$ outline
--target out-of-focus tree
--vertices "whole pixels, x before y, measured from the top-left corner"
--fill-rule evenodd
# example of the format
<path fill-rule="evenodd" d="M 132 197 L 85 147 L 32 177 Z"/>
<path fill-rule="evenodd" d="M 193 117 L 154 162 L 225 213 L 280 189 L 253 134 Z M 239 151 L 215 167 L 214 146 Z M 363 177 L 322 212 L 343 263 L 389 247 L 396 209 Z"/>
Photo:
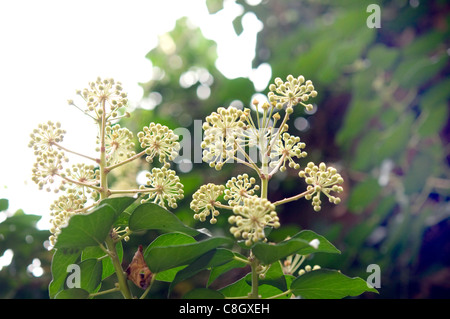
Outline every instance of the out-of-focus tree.
<path fill-rule="evenodd" d="M 44 247 L 44 243 L 48 240 L 48 231 L 40 230 L 36 227 L 37 222 L 41 219 L 41 216 L 33 215 L 29 215 L 20 210 L 10 215 L 6 213 L 9 205 L 7 199 L 0 199 L 0 213 L 4 219 L 0 224 L 0 256 L 4 263 L 0 268 L 0 298 L 5 299 L 48 299 L 48 284 L 50 280 L 50 268 L 51 256 Z"/>

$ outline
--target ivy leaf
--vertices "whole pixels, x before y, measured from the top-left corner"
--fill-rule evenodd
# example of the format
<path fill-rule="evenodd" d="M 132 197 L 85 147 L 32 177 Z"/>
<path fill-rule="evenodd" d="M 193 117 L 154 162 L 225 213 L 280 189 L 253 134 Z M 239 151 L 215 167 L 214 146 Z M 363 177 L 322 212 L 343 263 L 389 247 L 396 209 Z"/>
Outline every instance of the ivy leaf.
<path fill-rule="evenodd" d="M 351 278 L 344 275 L 340 272 L 335 270 L 319 269 L 304 274 L 296 278 L 291 284 L 290 288 L 294 295 L 307 299 L 340 299 L 349 296 L 357 296 L 365 292 L 373 292 L 377 293 L 376 289 L 369 287 L 365 281 L 359 277 Z"/>
<path fill-rule="evenodd" d="M 129 219 L 129 227 L 131 231 L 150 230 L 159 230 L 169 232 L 179 232 L 194 236 L 195 236 L 203 232 L 202 231 L 191 228 L 187 226 L 175 215 L 169 211 L 153 203 L 147 203 L 140 205 L 134 210 Z"/>
<path fill-rule="evenodd" d="M 233 242 L 228 238 L 216 237 L 193 243 L 165 246 L 149 246 L 144 253 L 144 258 L 150 270 L 154 273 L 159 273 L 161 271 L 188 264 L 209 251 L 226 244 L 230 244 Z"/>

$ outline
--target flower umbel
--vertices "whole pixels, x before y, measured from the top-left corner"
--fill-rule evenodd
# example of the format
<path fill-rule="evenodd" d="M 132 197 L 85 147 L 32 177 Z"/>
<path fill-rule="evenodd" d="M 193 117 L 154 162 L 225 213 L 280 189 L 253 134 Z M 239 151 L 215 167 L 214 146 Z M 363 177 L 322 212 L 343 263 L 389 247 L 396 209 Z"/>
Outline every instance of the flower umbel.
<path fill-rule="evenodd" d="M 167 168 L 167 166 L 160 168 L 153 168 L 150 173 L 145 174 L 148 179 L 147 183 L 147 187 L 143 185 L 140 186 L 140 190 L 145 190 L 145 193 L 148 193 L 148 199 L 142 199 L 140 203 L 144 203 L 153 200 L 153 202 L 164 208 L 166 202 L 169 207 L 174 208 L 178 207 L 176 201 L 181 199 L 184 197 L 183 186 L 180 182 L 180 180 L 175 171 Z"/>
<path fill-rule="evenodd" d="M 305 79 L 302 75 L 295 79 L 292 75 L 287 76 L 287 81 L 283 81 L 280 77 L 275 79 L 275 84 L 271 84 L 269 87 L 270 92 L 268 94 L 269 101 L 279 109 L 283 108 L 284 105 L 290 106 L 294 106 L 298 104 L 302 104 L 307 110 L 312 110 L 313 107 L 312 104 L 304 104 L 312 97 L 316 97 L 317 93 L 311 80 L 307 80 L 305 83 Z"/>
<path fill-rule="evenodd" d="M 226 187 L 224 199 L 228 200 L 228 204 L 231 206 L 239 205 L 243 202 L 244 198 L 252 196 L 260 189 L 259 185 L 253 185 L 256 183 L 256 179 L 252 177 L 249 178 L 248 174 L 242 174 L 232 178 L 226 183 Z"/>
<path fill-rule="evenodd" d="M 105 129 L 105 149 L 106 155 L 107 165 L 114 165 L 136 154 L 134 150 L 135 146 L 133 142 L 133 133 L 126 128 L 122 128 L 119 124 L 112 126 L 107 126 Z M 99 143 L 99 141 L 96 142 Z"/>
<path fill-rule="evenodd" d="M 307 153 L 301 150 L 306 147 L 305 143 L 301 142 L 299 137 L 293 136 L 286 132 L 283 133 L 281 138 L 279 138 L 277 143 L 275 143 L 272 149 L 270 156 L 272 160 L 269 166 L 273 167 L 280 166 L 280 171 L 286 171 L 286 161 L 289 161 L 289 167 L 296 169 L 300 169 L 300 165 L 293 160 L 293 157 L 302 158 L 306 157 Z"/>
<path fill-rule="evenodd" d="M 214 206 L 218 204 L 217 199 L 223 194 L 225 187 L 222 185 L 216 185 L 212 183 L 205 184 L 207 185 L 202 185 L 193 195 L 193 199 L 190 204 L 190 208 L 197 214 L 194 214 L 194 219 L 202 221 L 205 221 L 207 217 L 211 215 L 210 223 L 213 224 L 217 222 L 216 217 L 221 213 Z"/>
<path fill-rule="evenodd" d="M 264 198 L 260 198 L 256 196 L 243 199 L 243 205 L 237 205 L 233 207 L 233 211 L 234 215 L 230 216 L 228 220 L 230 224 L 236 224 L 230 228 L 230 232 L 237 238 L 244 238 L 246 246 L 250 246 L 255 242 L 267 240 L 263 229 L 267 226 L 277 228 L 280 226 L 279 219 L 275 210 L 275 206 L 271 202 Z"/>
<path fill-rule="evenodd" d="M 203 153 L 203 161 L 209 162 L 210 166 L 220 170 L 225 162 L 233 158 L 236 153 L 238 145 L 242 141 L 239 137 L 245 138 L 243 134 L 246 128 L 245 120 L 248 118 L 248 111 L 239 110 L 232 106 L 227 107 L 229 108 L 219 107 L 217 111 L 206 117 L 206 121 L 203 125 L 203 129 L 205 132 L 203 141 L 201 145 L 204 150 Z"/>
<path fill-rule="evenodd" d="M 305 169 L 299 172 L 299 177 L 304 178 L 306 183 L 309 184 L 307 188 L 310 193 L 304 197 L 308 200 L 312 198 L 312 204 L 315 211 L 320 211 L 321 205 L 320 194 L 322 193 L 326 195 L 331 203 L 337 204 L 340 203 L 340 198 L 330 195 L 331 191 L 339 193 L 343 191 L 342 186 L 337 185 L 343 183 L 343 179 L 336 169 L 332 167 L 327 168 L 325 163 L 321 163 L 317 167 L 314 163 L 310 162 Z"/>
<path fill-rule="evenodd" d="M 168 161 L 172 161 L 178 154 L 178 150 L 180 149 L 180 145 L 178 142 L 178 135 L 174 134 L 167 126 L 162 125 L 158 123 L 156 124 L 152 122 L 147 126 L 143 128 L 143 131 L 138 133 L 140 145 L 145 151 L 147 155 L 146 159 L 148 162 L 152 162 L 155 156 L 158 156 L 161 163 L 165 163 Z"/>
<path fill-rule="evenodd" d="M 39 155 L 49 150 L 52 150 L 55 143 L 59 143 L 63 141 L 64 135 L 67 132 L 61 128 L 61 124 L 58 122 L 54 123 L 51 121 L 46 122 L 48 123 L 39 124 L 37 129 L 34 129 L 32 134 L 30 134 L 31 141 L 30 141 L 28 146 L 35 151 L 35 155 Z"/>
<path fill-rule="evenodd" d="M 119 115 L 118 110 L 122 107 L 128 105 L 127 94 L 121 90 L 123 90 L 121 82 L 115 82 L 115 80 L 111 78 L 107 79 L 102 79 L 98 77 L 95 82 L 89 82 L 89 87 L 77 92 L 86 102 L 87 109 L 83 111 L 88 114 L 94 114 L 94 118 L 100 119 L 105 111 L 105 118 L 115 118 Z M 69 101 L 69 104 L 73 104 L 73 101 Z M 107 104 L 110 109 L 106 108 Z"/>

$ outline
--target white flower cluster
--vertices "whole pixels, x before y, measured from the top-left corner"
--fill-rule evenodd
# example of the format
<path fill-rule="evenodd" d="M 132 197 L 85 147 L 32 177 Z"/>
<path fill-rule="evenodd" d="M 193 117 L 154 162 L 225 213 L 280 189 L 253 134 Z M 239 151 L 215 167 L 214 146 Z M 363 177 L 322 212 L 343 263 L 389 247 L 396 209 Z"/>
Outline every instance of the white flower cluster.
<path fill-rule="evenodd" d="M 142 185 L 140 186 L 140 190 L 145 190 L 145 193 L 148 193 L 147 198 L 142 199 L 141 203 L 149 202 L 150 200 L 162 207 L 166 207 L 166 202 L 169 207 L 173 208 L 177 208 L 177 201 L 184 197 L 183 185 L 180 180 L 175 171 L 167 168 L 167 166 L 160 168 L 153 168 L 146 176 L 148 179 L 146 186 Z"/>
<path fill-rule="evenodd" d="M 269 87 L 270 91 L 268 95 L 269 100 L 273 105 L 274 103 L 279 110 L 284 106 L 294 106 L 300 103 L 308 110 L 312 110 L 313 107 L 312 104 L 304 104 L 312 97 L 316 97 L 317 93 L 311 80 L 307 80 L 302 76 L 295 78 L 291 75 L 287 76 L 287 81 L 283 81 L 280 77 L 275 79 L 275 84 L 271 84 Z"/>
<path fill-rule="evenodd" d="M 233 211 L 234 215 L 230 216 L 228 220 L 230 224 L 236 224 L 230 228 L 230 232 L 234 235 L 235 238 L 240 238 L 244 239 L 247 246 L 250 246 L 254 243 L 266 240 L 266 236 L 264 230 L 267 227 L 277 228 L 280 226 L 279 219 L 275 210 L 275 206 L 271 202 L 264 198 L 260 198 L 256 196 L 251 196 L 253 197 L 244 198 L 243 205 L 237 205 L 233 207 Z"/>
<path fill-rule="evenodd" d="M 163 207 L 177 208 L 177 200 L 183 199 L 183 186 L 173 170 L 168 169 L 170 161 L 176 157 L 180 147 L 177 136 L 166 126 L 159 124 L 151 123 L 138 134 L 139 143 L 143 149 L 140 153 L 136 153 L 133 133 L 129 130 L 113 123 L 123 117 L 128 117 L 130 113 L 121 111 L 128 104 L 127 95 L 123 90 L 121 83 L 114 80 L 97 78 L 95 82 L 89 82 L 89 87 L 76 92 L 84 101 L 86 106 L 82 108 L 77 106 L 73 100 L 69 100 L 69 105 L 73 105 L 79 109 L 85 114 L 94 119 L 98 126 L 97 146 L 98 158 L 94 158 L 71 150 L 61 145 L 66 132 L 62 129 L 60 124 L 49 121 L 38 126 L 30 136 L 29 147 L 33 149 L 36 159 L 32 172 L 32 180 L 38 185 L 39 189 L 54 190 L 55 192 L 64 191 L 63 195 L 51 205 L 51 242 L 53 246 L 62 227 L 68 224 L 69 219 L 72 215 L 85 213 L 97 204 L 100 199 L 105 198 L 113 194 L 143 194 L 143 202 L 151 201 Z M 138 189 L 127 190 L 113 190 L 109 188 L 107 174 L 111 171 L 143 156 L 151 163 L 156 155 L 164 166 L 160 168 L 153 168 L 147 175 L 148 181 Z M 63 167 L 68 161 L 67 152 L 91 161 L 93 165 L 81 164 L 76 164 L 68 168 Z"/>
<path fill-rule="evenodd" d="M 312 204 L 315 211 L 320 211 L 322 203 L 320 199 L 320 194 L 322 193 L 326 195 L 331 203 L 338 204 L 341 202 L 340 198 L 330 195 L 331 191 L 339 193 L 343 191 L 343 187 L 338 185 L 343 183 L 343 179 L 336 169 L 332 167 L 327 168 L 325 163 L 320 163 L 318 166 L 311 162 L 309 162 L 304 170 L 299 172 L 299 177 L 304 178 L 308 185 L 307 189 L 310 193 L 304 197 L 309 200 L 312 199 Z"/>

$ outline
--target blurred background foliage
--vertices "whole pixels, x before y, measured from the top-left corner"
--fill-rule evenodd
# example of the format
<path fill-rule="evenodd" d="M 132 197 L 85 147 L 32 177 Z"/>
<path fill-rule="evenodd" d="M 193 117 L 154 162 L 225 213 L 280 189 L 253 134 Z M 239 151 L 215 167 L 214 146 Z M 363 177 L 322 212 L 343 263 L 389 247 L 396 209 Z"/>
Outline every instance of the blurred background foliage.
<path fill-rule="evenodd" d="M 338 256 L 314 256 L 310 263 L 341 270 L 346 275 L 367 278 L 366 267 L 377 263 L 381 269 L 380 295 L 371 298 L 450 298 L 450 193 L 449 54 L 450 5 L 444 0 L 342 1 L 310 0 L 263 1 L 256 6 L 245 0 L 237 0 L 244 10 L 233 22 L 236 33 L 241 34 L 244 28 L 242 21 L 246 14 L 252 13 L 262 22 L 263 28 L 258 34 L 254 68 L 264 64 L 270 65 L 272 78 L 303 75 L 312 80 L 319 94 L 314 100 L 317 106 L 312 112 L 296 109 L 290 124 L 290 132 L 304 140 L 309 156 L 300 162 L 304 167 L 308 161 L 325 162 L 338 168 L 346 182 L 342 204 L 335 206 L 325 205 L 319 213 L 314 212 L 309 202 L 302 200 L 284 205 L 279 214 L 283 228 L 270 234 L 274 240 L 280 240 L 302 229 L 310 229 L 326 237 L 343 252 Z M 199 186 L 208 182 L 225 183 L 229 177 L 249 171 L 241 165 L 225 165 L 220 173 L 201 162 L 200 140 L 202 136 L 196 125 L 219 106 L 248 107 L 257 91 L 249 78 L 227 79 L 216 67 L 217 45 L 187 19 L 179 19 L 173 31 L 160 37 L 159 45 L 146 55 L 153 65 L 152 80 L 143 84 L 144 98 L 123 125 L 136 132 L 153 121 L 167 125 L 182 137 L 184 142 L 194 144 L 173 165 L 185 186 L 185 196 L 175 213 L 187 224 L 197 227 L 208 227 L 213 232 L 223 231 L 227 236 L 226 218 L 220 219 L 217 225 L 196 224 L 189 207 L 192 196 Z M 0 271 L 0 298 L 46 298 L 46 283 L 49 279 L 49 257 L 42 245 L 48 235 L 32 227 L 37 217 L 24 215 L 20 211 L 0 223 L 0 256 L 9 248 L 14 250 L 13 262 Z M 269 199 L 274 201 L 297 194 L 305 188 L 292 169 L 270 180 Z M 377 3 L 381 10 L 381 28 L 368 28 L 365 22 L 371 13 L 366 11 L 370 3 Z M 195 280 L 205 283 L 204 273 L 192 280 L 179 284 L 172 297 L 181 296 L 196 285 Z M 35 257 L 40 259 L 45 274 L 35 279 L 27 268 Z M 157 234 L 147 233 L 132 238 L 125 246 L 132 247 L 146 243 Z M 206 0 L 211 15 L 223 9 L 223 0 Z M 125 176 L 151 167 L 143 161 L 140 166 L 121 171 Z M 165 297 L 166 286 L 161 282 L 150 297 Z M 233 282 L 232 273 L 216 285 Z M 130 251 L 123 259 L 130 262 L 134 251 Z M 136 183 L 135 179 L 127 179 L 126 183 Z M 35 256 L 21 260 L 20 256 Z"/>

